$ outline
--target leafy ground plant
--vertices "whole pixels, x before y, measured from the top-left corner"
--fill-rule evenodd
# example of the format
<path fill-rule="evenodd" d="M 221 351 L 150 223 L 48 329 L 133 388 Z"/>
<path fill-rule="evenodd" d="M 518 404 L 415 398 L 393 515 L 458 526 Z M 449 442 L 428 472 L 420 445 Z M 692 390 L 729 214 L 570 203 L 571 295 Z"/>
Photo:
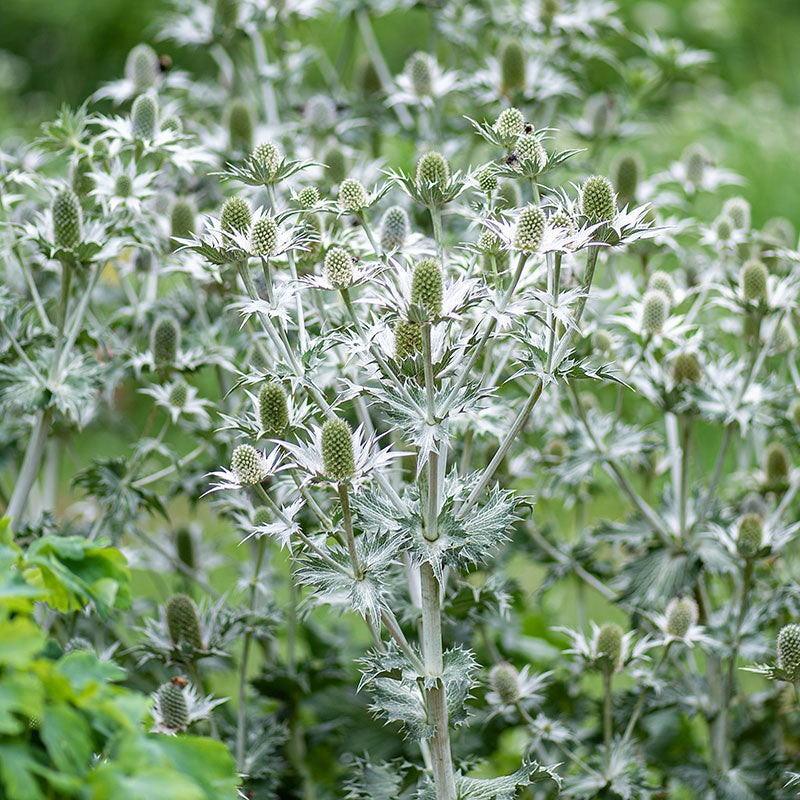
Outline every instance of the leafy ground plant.
<path fill-rule="evenodd" d="M 0 548 L 0 798 L 320 798 L 449 800 L 531 798 L 748 798 L 796 796 L 797 682 L 800 677 L 795 502 L 800 476 L 791 463 L 800 421 L 794 323 L 800 255 L 792 222 L 778 218 L 756 228 L 738 180 L 700 142 L 661 170 L 646 168 L 635 146 L 712 58 L 676 42 L 625 30 L 606 1 L 548 0 L 523 6 L 450 3 L 420 12 L 431 41 L 394 75 L 373 25 L 413 13 L 391 5 L 177 1 L 157 38 L 174 48 L 171 59 L 144 43 L 131 50 L 122 77 L 46 125 L 34 143 L 8 143 L 0 161 L 3 271 L 0 304 L 4 525 Z M 333 25 L 343 34 L 339 50 L 319 34 Z"/>

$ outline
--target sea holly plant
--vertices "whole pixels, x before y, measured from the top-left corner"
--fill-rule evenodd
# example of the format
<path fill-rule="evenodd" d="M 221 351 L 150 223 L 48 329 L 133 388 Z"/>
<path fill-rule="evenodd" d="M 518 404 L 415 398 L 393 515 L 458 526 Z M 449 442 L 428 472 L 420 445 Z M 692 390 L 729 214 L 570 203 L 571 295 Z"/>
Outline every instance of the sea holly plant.
<path fill-rule="evenodd" d="M 78 109 L 65 108 L 25 147 L 14 139 L 0 152 L 0 403 L 2 407 L 0 623 L 6 628 L 0 666 L 0 797 L 96 796 L 277 797 L 451 800 L 528 798 L 797 797 L 796 737 L 800 667 L 800 605 L 796 578 L 798 388 L 795 323 L 800 254 L 791 220 L 762 220 L 735 176 L 699 142 L 664 164 L 646 164 L 638 149 L 675 92 L 703 94 L 692 79 L 710 58 L 676 43 L 626 30 L 609 2 L 547 0 L 516 15 L 512 31 L 502 2 L 475 16 L 455 2 L 427 12 L 432 44 L 391 65 L 372 24 L 378 15 L 404 17 L 404 4 L 277 4 L 177 1 L 157 40 L 174 51 L 171 71 L 149 43 L 135 46 L 116 78 Z M 336 13 L 346 32 L 340 53 L 312 33 Z"/>

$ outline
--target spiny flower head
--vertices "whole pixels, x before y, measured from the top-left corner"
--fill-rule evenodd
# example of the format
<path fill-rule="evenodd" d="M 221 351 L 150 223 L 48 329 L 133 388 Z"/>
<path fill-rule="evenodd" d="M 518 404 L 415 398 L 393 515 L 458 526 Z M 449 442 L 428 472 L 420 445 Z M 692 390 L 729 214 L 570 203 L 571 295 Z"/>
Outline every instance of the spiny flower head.
<path fill-rule="evenodd" d="M 477 180 L 480 190 L 488 195 L 497 188 L 498 183 L 497 178 L 490 169 L 486 168 L 481 171 L 477 176 Z"/>
<path fill-rule="evenodd" d="M 339 205 L 342 211 L 354 213 L 359 211 L 365 207 L 368 203 L 368 197 L 365 188 L 358 179 L 348 178 L 343 181 L 339 188 Z"/>
<path fill-rule="evenodd" d="M 261 454 L 251 445 L 244 444 L 236 447 L 232 453 L 231 462 L 231 469 L 239 483 L 243 486 L 251 486 L 261 483 L 266 477 Z"/>
<path fill-rule="evenodd" d="M 718 216 L 713 225 L 714 231 L 718 239 L 722 242 L 727 242 L 731 240 L 733 234 L 734 228 L 733 222 L 729 216 L 725 214 Z"/>
<path fill-rule="evenodd" d="M 501 663 L 493 666 L 489 673 L 489 681 L 492 689 L 504 704 L 511 705 L 517 702 L 520 698 L 519 674 L 515 667 L 509 663 Z"/>
<path fill-rule="evenodd" d="M 250 157 L 251 161 L 260 165 L 268 170 L 274 176 L 281 159 L 281 155 L 278 147 L 273 141 L 268 141 L 260 144 L 254 149 Z"/>
<path fill-rule="evenodd" d="M 771 442 L 768 447 L 765 456 L 765 471 L 768 484 L 773 485 L 785 483 L 788 477 L 791 466 L 791 460 L 787 448 L 780 442 Z"/>
<path fill-rule="evenodd" d="M 174 317 L 166 316 L 159 319 L 152 330 L 151 339 L 151 351 L 155 365 L 159 367 L 175 365 L 180 343 L 180 330 L 177 322 Z"/>
<path fill-rule="evenodd" d="M 655 334 L 660 333 L 667 319 L 670 305 L 668 296 L 662 291 L 658 289 L 649 289 L 643 297 L 641 326 L 644 333 Z"/>
<path fill-rule="evenodd" d="M 547 155 L 538 137 L 534 133 L 521 135 L 517 140 L 515 147 L 515 151 L 518 157 L 521 161 L 530 162 L 536 167 L 537 171 L 541 171 L 545 166 L 547 162 Z"/>
<path fill-rule="evenodd" d="M 114 190 L 114 194 L 119 197 L 129 197 L 133 189 L 133 181 L 130 175 L 123 172 L 118 175 L 115 181 Z"/>
<path fill-rule="evenodd" d="M 231 150 L 249 152 L 253 146 L 253 130 L 254 126 L 252 112 L 249 104 L 241 98 L 236 98 L 230 102 L 227 111 L 227 122 L 230 146 Z"/>
<path fill-rule="evenodd" d="M 536 252 L 540 246 L 546 225 L 546 217 L 540 206 L 534 205 L 529 205 L 520 212 L 518 217 L 514 235 L 514 246 L 516 250 L 528 253 Z"/>
<path fill-rule="evenodd" d="M 51 205 L 51 211 L 55 241 L 60 248 L 67 249 L 72 249 L 80 243 L 82 234 L 82 212 L 77 196 L 69 189 L 63 189 L 56 194 Z"/>
<path fill-rule="evenodd" d="M 437 318 L 441 312 L 443 293 L 443 278 L 440 264 L 433 258 L 423 258 L 418 261 L 413 272 L 411 302 L 422 306 L 427 312 L 430 318 Z"/>
<path fill-rule="evenodd" d="M 521 200 L 520 191 L 515 181 L 508 180 L 499 182 L 496 200 L 497 207 L 508 209 L 517 207 Z"/>
<path fill-rule="evenodd" d="M 549 219 L 549 223 L 552 228 L 564 230 L 568 232 L 573 232 L 575 229 L 575 222 L 565 208 L 560 207 L 551 213 Z"/>
<path fill-rule="evenodd" d="M 521 43 L 514 39 L 510 39 L 502 44 L 499 55 L 502 90 L 505 92 L 519 88 L 525 85 L 526 75 L 526 59 Z"/>
<path fill-rule="evenodd" d="M 450 177 L 450 168 L 448 163 L 444 156 L 440 153 L 435 151 L 429 151 L 422 156 L 417 163 L 416 172 L 416 180 L 417 186 L 421 191 L 432 185 L 443 189 Z"/>
<path fill-rule="evenodd" d="M 353 263 L 351 254 L 344 247 L 334 246 L 329 249 L 325 256 L 323 267 L 326 278 L 334 288 L 346 288 L 352 283 L 353 269 Z"/>
<path fill-rule="evenodd" d="M 711 162 L 711 158 L 707 150 L 700 144 L 692 144 L 685 149 L 681 158 L 684 167 L 687 180 L 692 184 L 697 185 L 701 184 L 705 175 L 706 168 Z"/>
<path fill-rule="evenodd" d="M 157 694 L 158 707 L 164 726 L 173 730 L 182 730 L 186 728 L 189 722 L 189 713 L 186 699 L 180 684 L 171 681 L 162 685 Z"/>
<path fill-rule="evenodd" d="M 612 220 L 616 213 L 616 200 L 613 187 L 608 179 L 599 175 L 595 175 L 586 179 L 582 187 L 580 200 L 581 210 L 590 222 L 594 223 Z"/>
<path fill-rule="evenodd" d="M 413 92 L 419 97 L 426 97 L 431 95 L 433 90 L 433 67 L 434 63 L 433 59 L 429 54 L 422 52 L 416 52 L 408 58 L 405 69 L 410 81 Z"/>
<path fill-rule="evenodd" d="M 364 98 L 370 98 L 382 91 L 383 87 L 380 76 L 376 68 L 372 59 L 368 56 L 364 56 L 359 62 L 357 76 L 357 84 Z"/>
<path fill-rule="evenodd" d="M 272 521 L 273 517 L 272 511 L 266 506 L 261 506 L 256 508 L 253 517 L 253 523 L 254 527 L 260 527 L 268 524 Z"/>
<path fill-rule="evenodd" d="M 174 238 L 187 238 L 194 232 L 195 226 L 195 209 L 193 203 L 189 200 L 185 198 L 176 198 L 174 201 L 170 210 L 170 216 L 171 236 Z"/>
<path fill-rule="evenodd" d="M 344 181 L 347 164 L 344 152 L 337 146 L 335 145 L 328 149 L 323 158 L 324 163 L 327 165 L 329 178 L 333 184 L 338 184 Z"/>
<path fill-rule="evenodd" d="M 314 132 L 319 133 L 328 131 L 334 127 L 336 123 L 336 106 L 332 99 L 325 95 L 316 95 L 307 102 L 304 112 L 304 120 L 306 125 Z"/>
<path fill-rule="evenodd" d="M 276 220 L 272 216 L 268 215 L 260 218 L 253 224 L 250 235 L 251 250 L 254 255 L 259 256 L 271 256 L 276 253 L 278 246 L 278 240 L 279 232 Z"/>
<path fill-rule="evenodd" d="M 404 246 L 409 230 L 409 219 L 405 210 L 399 206 L 392 206 L 386 210 L 382 218 L 380 228 L 381 248 L 386 251 L 399 250 Z"/>
<path fill-rule="evenodd" d="M 551 26 L 555 16 L 561 11 L 561 0 L 541 0 L 541 16 L 546 28 Z"/>
<path fill-rule="evenodd" d="M 281 384 L 273 380 L 262 385 L 258 398 L 258 411 L 262 429 L 265 433 L 274 435 L 282 433 L 288 425 L 289 420 L 286 394 Z"/>
<path fill-rule="evenodd" d="M 158 116 L 158 104 L 156 98 L 150 94 L 142 94 L 137 97 L 133 104 L 131 114 L 131 128 L 132 136 L 136 139 L 153 139 L 157 130 Z"/>
<path fill-rule="evenodd" d="M 757 513 L 747 513 L 740 518 L 738 529 L 737 542 L 737 546 L 740 553 L 745 556 L 751 557 L 761 549 L 763 538 L 763 520 L 761 515 Z"/>
<path fill-rule="evenodd" d="M 394 328 L 395 353 L 398 360 L 403 360 L 408 357 L 412 356 L 422 350 L 422 338 L 421 325 L 412 321 L 406 321 L 401 319 L 396 321 Z"/>
<path fill-rule="evenodd" d="M 742 231 L 746 231 L 750 229 L 750 219 L 751 215 L 750 208 L 750 204 L 743 197 L 734 197 L 727 200 L 723 206 L 722 210 L 722 214 L 728 216 L 736 229 Z"/>
<path fill-rule="evenodd" d="M 185 594 L 176 594 L 169 598 L 166 608 L 166 618 L 170 637 L 174 645 L 178 646 L 185 644 L 197 650 L 203 649 L 203 645 L 197 608 L 193 599 Z"/>
<path fill-rule="evenodd" d="M 502 248 L 502 243 L 498 236 L 491 231 L 485 229 L 479 236 L 476 246 L 481 253 L 488 254 L 496 254 L 500 252 Z"/>
<path fill-rule="evenodd" d="M 788 675 L 791 680 L 796 680 L 800 675 L 800 625 L 794 624 L 788 624 L 781 629 L 778 635 L 777 646 L 778 666 Z"/>
<path fill-rule="evenodd" d="M 675 384 L 680 385 L 686 383 L 696 383 L 700 381 L 702 374 L 699 362 L 697 358 L 693 353 L 687 352 L 680 352 L 674 358 L 672 362 L 672 377 Z"/>
<path fill-rule="evenodd" d="M 179 380 L 172 387 L 168 396 L 168 400 L 169 404 L 177 408 L 182 408 L 185 406 L 188 396 L 188 387 L 185 381 Z"/>
<path fill-rule="evenodd" d="M 559 438 L 549 441 L 545 449 L 545 453 L 554 463 L 561 463 L 566 455 L 567 449 L 566 442 L 562 439 Z"/>
<path fill-rule="evenodd" d="M 306 186 L 297 194 L 297 200 L 302 209 L 307 209 L 313 208 L 319 201 L 319 192 L 316 186 Z"/>
<path fill-rule="evenodd" d="M 740 280 L 742 295 L 746 301 L 752 302 L 766 299 L 767 291 L 767 282 L 768 274 L 766 266 L 761 262 L 757 260 L 750 260 L 744 264 L 741 271 Z"/>
<path fill-rule="evenodd" d="M 622 205 L 631 205 L 635 203 L 638 186 L 642 170 L 641 158 L 635 153 L 629 153 L 621 156 L 616 164 L 614 184 Z"/>
<path fill-rule="evenodd" d="M 612 341 L 608 332 L 602 329 L 597 329 L 592 335 L 592 345 L 595 350 L 599 352 L 609 352 L 612 348 Z"/>
<path fill-rule="evenodd" d="M 79 158 L 73 161 L 70 167 L 70 186 L 78 197 L 85 197 L 94 188 L 95 184 L 94 180 L 91 175 L 92 165 L 88 158 Z"/>
<path fill-rule="evenodd" d="M 321 447 L 324 469 L 328 478 L 338 482 L 344 482 L 353 476 L 355 469 L 351 428 L 347 422 L 339 418 L 330 418 L 324 424 L 322 430 Z"/>
<path fill-rule="evenodd" d="M 671 306 L 675 301 L 675 286 L 671 276 L 667 273 L 659 270 L 652 274 L 648 282 L 648 288 L 662 291 L 668 298 Z"/>
<path fill-rule="evenodd" d="M 689 597 L 678 597 L 671 600 L 666 609 L 666 630 L 669 635 L 679 638 L 685 637 L 690 628 L 697 622 L 698 616 L 698 610 L 697 605 L 693 599 Z"/>
<path fill-rule="evenodd" d="M 126 78 L 131 81 L 136 92 L 143 92 L 155 85 L 159 75 L 159 63 L 157 54 L 148 44 L 140 43 L 132 48 L 126 60 L 125 70 Z"/>
<path fill-rule="evenodd" d="M 603 669 L 615 670 L 621 660 L 622 648 L 623 632 L 619 625 L 615 623 L 606 623 L 598 630 L 596 645 L 596 653 L 597 659 Z"/>
<path fill-rule="evenodd" d="M 196 565 L 195 560 L 195 545 L 193 535 L 188 527 L 182 526 L 177 530 L 175 539 L 176 551 L 179 560 L 190 569 L 194 569 Z"/>
<path fill-rule="evenodd" d="M 494 130 L 504 142 L 510 142 L 514 140 L 523 133 L 525 124 L 524 118 L 521 111 L 514 107 L 510 107 L 501 112 L 494 124 Z"/>
<path fill-rule="evenodd" d="M 234 196 L 225 201 L 222 207 L 220 217 L 220 224 L 223 231 L 240 233 L 247 231 L 251 223 L 251 212 L 250 207 L 247 201 L 240 197 Z"/>

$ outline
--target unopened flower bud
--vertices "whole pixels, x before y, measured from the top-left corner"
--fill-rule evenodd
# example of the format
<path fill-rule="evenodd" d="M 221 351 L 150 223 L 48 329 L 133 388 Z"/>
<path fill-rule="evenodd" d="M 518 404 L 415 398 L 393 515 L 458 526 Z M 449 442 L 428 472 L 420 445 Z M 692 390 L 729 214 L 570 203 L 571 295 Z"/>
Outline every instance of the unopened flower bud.
<path fill-rule="evenodd" d="M 328 168 L 328 175 L 332 184 L 339 184 L 344 180 L 347 166 L 346 158 L 343 152 L 339 147 L 334 145 L 327 151 L 323 157 L 324 162 Z"/>
<path fill-rule="evenodd" d="M 232 453 L 231 462 L 231 469 L 239 483 L 243 486 L 252 486 L 262 482 L 266 476 L 261 454 L 251 445 L 244 444 L 236 447 Z"/>
<path fill-rule="evenodd" d="M 602 329 L 597 329 L 592 335 L 592 345 L 595 350 L 602 353 L 610 352 L 612 348 L 612 341 L 608 332 Z"/>
<path fill-rule="evenodd" d="M 334 246 L 329 249 L 325 256 L 323 267 L 324 273 L 328 281 L 334 288 L 341 289 L 347 288 L 352 283 L 353 269 L 353 263 L 351 254 L 343 248 L 338 246 Z"/>
<path fill-rule="evenodd" d="M 72 249 L 80 243 L 82 235 L 82 211 L 76 195 L 70 189 L 64 189 L 54 196 L 51 206 L 51 212 L 55 242 L 61 249 Z"/>
<path fill-rule="evenodd" d="M 190 569 L 195 569 L 196 565 L 195 550 L 195 543 L 192 533 L 188 527 L 182 526 L 176 531 L 175 542 L 175 547 L 178 558 L 184 565 Z"/>
<path fill-rule="evenodd" d="M 701 144 L 692 144 L 685 149 L 681 158 L 684 167 L 687 180 L 692 184 L 696 186 L 701 185 L 705 176 L 706 168 L 711 162 L 711 158 L 707 150 Z"/>
<path fill-rule="evenodd" d="M 675 287 L 672 278 L 668 273 L 659 270 L 653 273 L 650 278 L 648 284 L 648 289 L 658 290 L 662 291 L 668 298 L 671 306 L 675 301 Z"/>
<path fill-rule="evenodd" d="M 506 41 L 500 48 L 499 56 L 501 79 L 501 87 L 503 92 L 523 87 L 526 80 L 526 59 L 522 46 L 519 41 L 512 39 Z"/>
<path fill-rule="evenodd" d="M 250 152 L 253 146 L 253 135 L 254 123 L 250 105 L 244 100 L 239 97 L 231 101 L 227 109 L 227 123 L 229 138 L 229 144 L 232 151 L 237 152 Z"/>
<path fill-rule="evenodd" d="M 262 430 L 269 435 L 280 434 L 287 428 L 289 421 L 286 393 L 279 382 L 267 382 L 261 386 L 258 398 L 258 409 Z"/>
<path fill-rule="evenodd" d="M 532 253 L 537 251 L 541 243 L 546 223 L 545 215 L 541 207 L 534 205 L 529 205 L 519 213 L 514 234 L 514 248 L 519 251 L 527 253 Z"/>
<path fill-rule="evenodd" d="M 800 677 L 800 625 L 794 624 L 788 624 L 780 630 L 777 641 L 777 646 L 778 666 L 789 676 L 790 680 L 795 681 Z"/>
<path fill-rule="evenodd" d="M 251 154 L 250 159 L 253 163 L 257 164 L 268 171 L 271 176 L 274 176 L 281 161 L 281 155 L 278 147 L 274 142 L 268 141 L 258 145 Z"/>
<path fill-rule="evenodd" d="M 177 731 L 183 730 L 189 725 L 189 714 L 186 699 L 183 693 L 181 686 L 173 682 L 167 682 L 159 689 L 157 697 L 158 708 L 164 725 L 168 728 Z"/>
<path fill-rule="evenodd" d="M 672 361 L 672 377 L 675 384 L 680 385 L 686 383 L 698 383 L 702 375 L 700 365 L 698 359 L 693 353 L 687 352 L 679 352 Z"/>
<path fill-rule="evenodd" d="M 504 110 L 498 117 L 494 125 L 494 130 L 503 142 L 512 142 L 523 133 L 525 123 L 523 115 L 517 108 L 512 107 Z"/>
<path fill-rule="evenodd" d="M 385 251 L 401 250 L 404 245 L 409 232 L 409 219 L 407 214 L 404 209 L 399 206 L 394 206 L 387 209 L 382 218 L 380 228 L 381 247 Z"/>
<path fill-rule="evenodd" d="M 736 230 L 743 231 L 748 231 L 750 228 L 750 220 L 751 214 L 750 209 L 750 205 L 743 197 L 733 197 L 726 201 L 722 209 L 722 214 L 728 216 L 732 222 Z"/>
<path fill-rule="evenodd" d="M 417 163 L 416 174 L 416 181 L 417 187 L 421 190 L 434 186 L 442 190 L 450 177 L 450 168 L 448 162 L 441 154 L 435 151 L 429 151 L 422 156 Z"/>
<path fill-rule="evenodd" d="M 223 231 L 234 233 L 242 233 L 247 231 L 251 223 L 251 211 L 247 201 L 239 197 L 230 197 L 222 206 L 220 217 L 220 224 Z"/>
<path fill-rule="evenodd" d="M 787 481 L 791 466 L 791 461 L 788 450 L 781 442 L 771 442 L 768 447 L 765 456 L 765 471 L 767 483 L 773 486 L 783 484 Z"/>
<path fill-rule="evenodd" d="M 343 212 L 355 213 L 361 210 L 368 204 L 368 197 L 365 188 L 358 179 L 348 178 L 342 182 L 339 188 L 339 195 L 338 199 L 340 208 Z"/>
<path fill-rule="evenodd" d="M 261 506 L 257 508 L 256 507 L 253 518 L 253 527 L 261 527 L 270 523 L 273 519 L 273 512 L 266 506 Z"/>
<path fill-rule="evenodd" d="M 547 161 L 547 155 L 540 141 L 536 135 L 532 134 L 523 134 L 517 140 L 515 147 L 516 154 L 520 161 L 531 162 L 535 167 L 538 173 L 545 168 Z"/>
<path fill-rule="evenodd" d="M 306 126 L 316 133 L 323 133 L 329 131 L 335 126 L 337 114 L 336 105 L 330 97 L 323 95 L 316 95 L 307 102 L 304 112 L 304 119 Z"/>
<path fill-rule="evenodd" d="M 142 43 L 133 47 L 129 53 L 126 61 L 125 70 L 126 77 L 133 85 L 136 92 L 141 93 L 154 86 L 159 78 L 159 63 L 157 54 L 149 45 Z"/>
<path fill-rule="evenodd" d="M 713 222 L 714 231 L 718 239 L 722 242 L 729 242 L 732 238 L 734 227 L 733 223 L 730 217 L 726 215 L 721 215 Z"/>
<path fill-rule="evenodd" d="M 641 326 L 643 332 L 650 334 L 655 334 L 660 333 L 667 319 L 669 311 L 669 299 L 663 291 L 654 289 L 646 292 L 643 298 Z"/>
<path fill-rule="evenodd" d="M 494 191 L 497 187 L 498 182 L 496 177 L 490 169 L 486 168 L 481 171 L 477 176 L 477 180 L 480 190 L 485 193 L 488 194 Z"/>
<path fill-rule="evenodd" d="M 180 331 L 177 321 L 172 317 L 162 317 L 154 326 L 151 336 L 151 351 L 154 363 L 158 367 L 170 366 L 175 364 L 180 344 Z"/>
<path fill-rule="evenodd" d="M 198 650 L 203 649 L 203 645 L 197 608 L 193 599 L 186 594 L 176 594 L 169 598 L 166 608 L 166 614 L 167 624 L 171 640 L 175 646 L 187 645 Z"/>
<path fill-rule="evenodd" d="M 411 302 L 423 306 L 431 319 L 439 316 L 441 312 L 443 293 L 443 279 L 440 264 L 433 258 L 424 258 L 418 261 L 413 273 Z"/>
<path fill-rule="evenodd" d="M 697 605 L 693 599 L 689 597 L 681 597 L 672 599 L 666 608 L 666 628 L 669 635 L 679 638 L 685 637 L 690 628 L 697 622 L 698 616 L 698 610 Z"/>
<path fill-rule="evenodd" d="M 519 674 L 515 667 L 508 663 L 501 663 L 493 666 L 489 673 L 489 680 L 491 687 L 504 705 L 511 705 L 515 703 L 520 699 Z"/>
<path fill-rule="evenodd" d="M 421 325 L 412 321 L 398 320 L 394 326 L 394 332 L 395 350 L 396 358 L 401 361 L 406 358 L 414 355 L 422 350 L 422 340 Z"/>
<path fill-rule="evenodd" d="M 185 381 L 179 380 L 172 387 L 168 396 L 168 401 L 170 405 L 176 408 L 183 408 L 187 402 L 188 396 L 188 387 Z"/>
<path fill-rule="evenodd" d="M 616 200 L 613 188 L 609 180 L 602 176 L 596 175 L 587 178 L 582 187 L 580 200 L 582 212 L 591 223 L 612 220 L 616 213 Z"/>
<path fill-rule="evenodd" d="M 763 520 L 761 515 L 756 513 L 748 513 L 741 517 L 738 528 L 737 545 L 739 552 L 745 556 L 751 557 L 761 549 L 763 538 Z"/>
<path fill-rule="evenodd" d="M 314 208 L 319 201 L 319 192 L 316 186 L 306 186 L 297 194 L 297 200 L 301 208 L 306 209 Z"/>
<path fill-rule="evenodd" d="M 170 220 L 171 234 L 172 238 L 179 238 L 183 239 L 187 238 L 194 232 L 195 226 L 195 210 L 194 206 L 190 200 L 183 198 L 176 198 L 170 210 Z"/>
<path fill-rule="evenodd" d="M 545 449 L 545 453 L 552 462 L 559 464 L 562 462 L 567 452 L 567 447 L 566 442 L 562 439 L 552 439 L 547 445 Z"/>
<path fill-rule="evenodd" d="M 332 418 L 325 422 L 322 429 L 321 449 L 325 473 L 332 481 L 343 482 L 351 478 L 355 471 L 351 428 L 346 421 L 339 418 Z"/>
<path fill-rule="evenodd" d="M 274 217 L 268 215 L 260 218 L 253 224 L 250 235 L 251 250 L 254 255 L 259 256 L 267 257 L 275 255 L 278 249 L 279 230 L 278 225 Z"/>
<path fill-rule="evenodd" d="M 140 140 L 150 140 L 154 138 L 156 133 L 158 120 L 158 103 L 154 96 L 147 94 L 142 94 L 137 97 L 132 106 L 131 119 L 131 131 L 133 138 Z"/>
<path fill-rule="evenodd" d="M 620 662 L 622 653 L 623 630 L 615 623 L 606 623 L 600 629 L 597 636 L 596 651 L 597 658 L 603 668 L 610 670 L 616 669 Z"/>
<path fill-rule="evenodd" d="M 418 97 L 426 97 L 431 95 L 433 90 L 433 70 L 434 62 L 432 58 L 429 54 L 422 52 L 415 52 L 408 60 L 406 64 L 405 70 L 409 78 L 414 94 Z"/>
<path fill-rule="evenodd" d="M 750 260 L 743 265 L 740 278 L 740 282 L 742 294 L 745 300 L 750 302 L 759 301 L 766 299 L 767 291 L 767 283 L 768 273 L 766 267 L 762 262 L 755 260 Z"/>
<path fill-rule="evenodd" d="M 499 183 L 496 199 L 496 204 L 499 209 L 509 209 L 518 207 L 521 201 L 521 197 L 519 189 L 515 181 L 506 180 Z"/>
<path fill-rule="evenodd" d="M 620 157 L 616 164 L 614 185 L 621 204 L 630 206 L 635 204 L 638 187 L 642 169 L 641 158 L 635 153 L 627 153 Z"/>

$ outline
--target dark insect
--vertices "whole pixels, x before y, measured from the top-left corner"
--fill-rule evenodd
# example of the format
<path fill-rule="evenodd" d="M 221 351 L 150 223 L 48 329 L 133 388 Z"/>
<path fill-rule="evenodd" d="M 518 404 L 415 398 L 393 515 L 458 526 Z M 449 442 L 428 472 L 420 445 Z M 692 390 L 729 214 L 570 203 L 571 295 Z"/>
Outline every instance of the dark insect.
<path fill-rule="evenodd" d="M 534 128 L 534 126 L 530 123 L 525 123 L 524 128 L 524 132 L 525 134 L 529 134 L 533 132 Z"/>
<path fill-rule="evenodd" d="M 506 156 L 502 159 L 502 163 L 509 165 L 518 162 L 518 157 L 515 152 L 511 152 Z"/>
<path fill-rule="evenodd" d="M 161 72 L 163 73 L 168 71 L 172 68 L 173 62 L 170 56 L 165 54 L 163 54 L 158 57 L 159 67 Z"/>

